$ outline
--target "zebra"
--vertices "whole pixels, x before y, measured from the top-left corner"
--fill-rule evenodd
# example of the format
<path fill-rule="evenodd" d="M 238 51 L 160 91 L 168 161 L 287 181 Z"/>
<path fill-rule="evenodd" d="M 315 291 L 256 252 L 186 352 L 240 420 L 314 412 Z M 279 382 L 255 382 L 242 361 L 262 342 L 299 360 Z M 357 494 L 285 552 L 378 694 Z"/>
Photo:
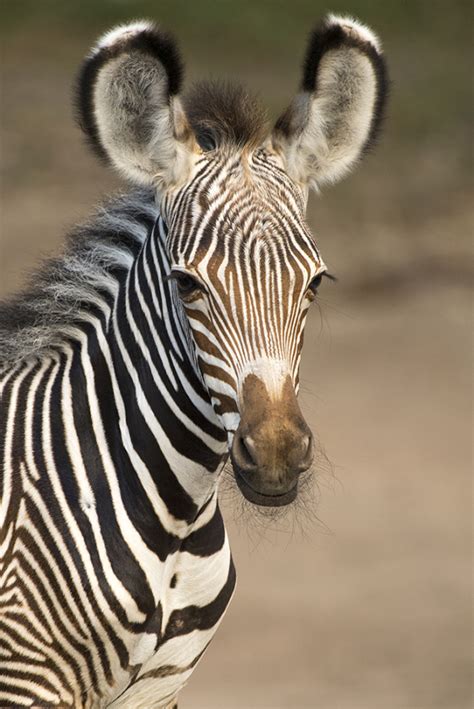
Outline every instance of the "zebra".
<path fill-rule="evenodd" d="M 0 706 L 176 707 L 177 696 L 212 639 L 233 594 L 236 575 L 217 496 L 223 468 L 230 457 L 238 489 L 256 506 L 283 507 L 296 499 L 300 475 L 310 468 L 314 453 L 313 437 L 297 403 L 298 374 L 306 315 L 323 279 L 330 275 L 304 218 L 309 191 L 342 178 L 374 142 L 383 117 L 388 77 L 379 41 L 372 31 L 354 19 L 327 15 L 313 31 L 305 55 L 301 89 L 270 132 L 259 102 L 238 85 L 201 82 L 184 96 L 181 91 L 183 67 L 174 39 L 150 21 L 139 21 L 113 29 L 101 38 L 82 64 L 77 85 L 76 106 L 80 124 L 97 155 L 117 169 L 134 187 L 104 204 L 90 221 L 72 230 L 63 253 L 41 266 L 27 289 L 0 305 L 2 418 L 1 422 Z"/>

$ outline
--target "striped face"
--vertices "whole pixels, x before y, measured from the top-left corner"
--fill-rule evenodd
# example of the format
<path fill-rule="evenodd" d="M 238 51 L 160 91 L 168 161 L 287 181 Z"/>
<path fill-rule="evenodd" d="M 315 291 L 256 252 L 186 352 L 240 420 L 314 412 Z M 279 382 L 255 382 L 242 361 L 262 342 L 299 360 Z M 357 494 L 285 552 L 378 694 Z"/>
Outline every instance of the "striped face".
<path fill-rule="evenodd" d="M 140 22 L 118 28 L 102 38 L 85 61 L 79 80 L 78 104 L 81 121 L 91 144 L 131 181 L 152 187 L 162 196 L 162 212 L 167 225 L 172 271 L 180 301 L 177 312 L 187 316 L 199 367 L 217 413 L 229 435 L 231 454 L 238 481 L 245 495 L 258 504 L 285 504 L 295 496 L 298 473 L 311 465 L 313 443 L 296 401 L 298 369 L 306 310 L 325 268 L 302 217 L 308 190 L 337 181 L 352 168 L 376 137 L 383 114 L 387 81 L 385 65 L 378 38 L 366 27 L 351 18 L 328 15 L 311 35 L 304 61 L 301 88 L 269 134 L 260 105 L 241 88 L 213 82 L 198 83 L 187 97 L 181 94 L 183 67 L 175 43 L 150 22 Z"/>
<path fill-rule="evenodd" d="M 322 275 L 326 269 L 304 220 L 305 195 L 288 177 L 278 156 L 261 149 L 249 154 L 234 152 L 226 157 L 208 154 L 197 161 L 193 178 L 183 187 L 164 197 L 163 211 L 168 227 L 168 244 L 171 260 L 171 276 L 176 284 L 176 294 L 186 314 L 195 346 L 198 364 L 216 412 L 228 433 L 231 456 L 237 480 L 246 497 L 257 504 L 280 505 L 290 502 L 296 496 L 298 475 L 312 463 L 312 437 L 297 404 L 298 373 L 306 315 Z"/>

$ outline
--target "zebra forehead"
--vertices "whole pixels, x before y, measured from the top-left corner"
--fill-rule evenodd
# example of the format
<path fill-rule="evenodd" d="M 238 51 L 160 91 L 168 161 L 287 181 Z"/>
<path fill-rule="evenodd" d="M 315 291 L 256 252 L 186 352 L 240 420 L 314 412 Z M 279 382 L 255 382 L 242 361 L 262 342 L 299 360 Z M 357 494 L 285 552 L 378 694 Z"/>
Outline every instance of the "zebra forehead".
<path fill-rule="evenodd" d="M 175 258 L 186 256 L 190 261 L 223 248 L 243 247 L 247 248 L 253 243 L 289 249 L 298 245 L 318 259 L 318 251 L 304 217 L 306 196 L 303 190 L 290 179 L 281 165 L 278 157 L 263 146 L 254 151 L 236 150 L 229 152 L 204 155 L 196 165 L 193 178 L 164 200 L 165 216 L 169 229 L 168 242 Z"/>
<path fill-rule="evenodd" d="M 186 267 L 200 264 L 212 270 L 241 262 L 249 262 L 252 271 L 284 264 L 289 266 L 302 261 L 309 265 L 322 263 L 320 254 L 313 236 L 303 220 L 294 215 L 274 213 L 267 208 L 245 210 L 244 206 L 231 211 L 226 204 L 222 213 L 218 210 L 210 215 L 205 224 L 202 219 L 193 224 L 191 220 L 183 220 L 181 225 L 182 231 L 170 235 L 169 244 L 171 256 L 176 265 Z"/>
<path fill-rule="evenodd" d="M 266 144 L 254 149 L 243 149 L 236 145 L 229 145 L 227 150 L 204 152 L 194 167 L 194 173 L 191 178 L 168 196 L 168 200 L 172 203 L 184 201 L 189 202 L 190 198 L 194 198 L 194 203 L 205 209 L 219 201 L 231 204 L 238 200 L 239 204 L 248 201 L 254 209 L 258 204 L 262 206 L 280 197 L 287 202 L 295 200 L 299 209 L 305 210 L 305 193 L 287 174 L 280 157 Z M 229 194 L 232 198 L 229 203 Z"/>

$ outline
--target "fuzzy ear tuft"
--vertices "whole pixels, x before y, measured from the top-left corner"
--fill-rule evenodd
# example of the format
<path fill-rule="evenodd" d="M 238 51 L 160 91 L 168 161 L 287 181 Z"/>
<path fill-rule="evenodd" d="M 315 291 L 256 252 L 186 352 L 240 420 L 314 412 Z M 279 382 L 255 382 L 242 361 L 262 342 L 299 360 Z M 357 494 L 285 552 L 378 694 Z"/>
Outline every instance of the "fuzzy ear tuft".
<path fill-rule="evenodd" d="M 85 60 L 79 72 L 75 102 L 78 121 L 96 154 L 114 165 L 128 178 L 140 184 L 170 183 L 177 179 L 182 166 L 183 151 L 191 135 L 178 96 L 182 84 L 183 66 L 176 44 L 170 36 L 148 21 L 139 21 L 112 29 L 101 38 Z"/>
<path fill-rule="evenodd" d="M 353 19 L 328 15 L 312 33 L 304 60 L 301 90 L 276 124 L 273 135 L 273 145 L 283 153 L 289 174 L 297 181 L 317 188 L 321 184 L 335 182 L 346 174 L 374 141 L 382 121 L 388 86 L 386 67 L 378 38 L 370 29 Z"/>

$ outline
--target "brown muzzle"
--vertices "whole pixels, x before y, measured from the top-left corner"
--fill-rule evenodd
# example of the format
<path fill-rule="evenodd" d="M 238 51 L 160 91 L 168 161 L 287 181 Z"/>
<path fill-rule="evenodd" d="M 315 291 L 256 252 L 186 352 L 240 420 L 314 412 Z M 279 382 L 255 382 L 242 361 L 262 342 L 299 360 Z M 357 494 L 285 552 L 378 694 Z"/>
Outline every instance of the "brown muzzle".
<path fill-rule="evenodd" d="M 240 424 L 234 436 L 231 455 L 237 482 L 244 496 L 250 501 L 258 505 L 275 506 L 285 505 L 294 500 L 296 496 L 299 475 L 310 467 L 313 459 L 313 437 L 302 416 L 290 376 L 285 379 L 279 399 L 271 398 L 263 381 L 253 374 L 249 374 L 245 379 L 241 395 L 241 415 Z"/>

